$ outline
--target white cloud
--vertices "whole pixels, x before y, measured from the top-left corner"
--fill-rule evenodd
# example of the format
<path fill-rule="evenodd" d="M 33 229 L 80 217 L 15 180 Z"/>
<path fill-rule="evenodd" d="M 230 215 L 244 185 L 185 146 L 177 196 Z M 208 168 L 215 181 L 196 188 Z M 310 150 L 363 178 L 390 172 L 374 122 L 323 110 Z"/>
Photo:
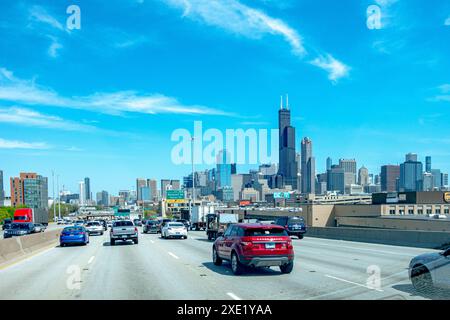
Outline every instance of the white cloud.
<path fill-rule="evenodd" d="M 48 13 L 43 7 L 39 6 L 32 6 L 29 10 L 29 16 L 30 20 L 46 24 L 52 27 L 61 31 L 64 31 L 65 29 L 61 23 L 55 18 Z"/>
<path fill-rule="evenodd" d="M 428 99 L 428 101 L 435 102 L 450 102 L 450 84 L 443 84 L 436 88 L 440 91 L 440 94 Z"/>
<path fill-rule="evenodd" d="M 51 148 L 44 142 L 26 142 L 14 140 L 7 140 L 0 138 L 0 149 L 47 149 Z"/>
<path fill-rule="evenodd" d="M 200 105 L 185 105 L 181 103 L 175 98 L 156 93 L 152 94 L 146 93 L 140 93 L 133 91 L 123 91 L 108 93 L 99 92 L 88 96 L 68 97 L 61 96 L 53 90 L 36 84 L 32 81 L 15 78 L 12 72 L 4 68 L 0 68 L 0 100 L 31 105 L 41 105 L 80 109 L 109 114 L 118 115 L 129 112 L 134 113 L 150 114 L 165 113 L 206 115 L 213 115 L 234 116 L 235 114 L 212 108 Z"/>
<path fill-rule="evenodd" d="M 337 60 L 329 54 L 325 56 L 320 56 L 309 62 L 312 63 L 311 64 L 323 69 L 328 72 L 328 77 L 331 81 L 335 82 L 339 79 L 348 75 L 350 69 L 348 66 Z"/>
<path fill-rule="evenodd" d="M 445 20 L 444 25 L 446 26 L 450 26 L 450 16 Z"/>
<path fill-rule="evenodd" d="M 178 8 L 183 10 L 183 16 L 214 26 L 224 29 L 230 32 L 250 38 L 260 38 L 265 35 L 269 34 L 282 36 L 290 45 L 294 54 L 303 55 L 307 52 L 303 46 L 302 39 L 295 29 L 289 27 L 286 23 L 279 19 L 273 18 L 261 11 L 242 4 L 236 0 L 162 0 L 172 7 Z"/>
<path fill-rule="evenodd" d="M 48 54 L 53 58 L 59 57 L 58 56 L 58 50 L 62 49 L 63 47 L 62 45 L 56 37 L 49 36 L 51 37 L 48 37 L 52 40 L 51 44 L 48 50 Z"/>
<path fill-rule="evenodd" d="M 5 123 L 10 123 L 24 126 L 57 129 L 68 131 L 94 131 L 98 128 L 88 125 L 82 124 L 76 122 L 70 121 L 65 120 L 57 116 L 46 115 L 33 110 L 17 107 L 11 107 L 9 108 L 0 109 L 0 122 Z"/>

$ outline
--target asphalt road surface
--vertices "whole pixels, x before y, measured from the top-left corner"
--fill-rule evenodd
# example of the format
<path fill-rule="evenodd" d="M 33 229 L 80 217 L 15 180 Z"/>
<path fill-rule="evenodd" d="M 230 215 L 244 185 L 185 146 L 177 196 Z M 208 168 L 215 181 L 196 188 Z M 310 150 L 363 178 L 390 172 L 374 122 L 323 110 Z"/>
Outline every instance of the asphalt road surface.
<path fill-rule="evenodd" d="M 355 299 L 449 299 L 445 296 L 424 296 L 415 292 L 408 278 L 407 267 L 411 257 L 431 250 L 315 238 L 293 239 L 295 250 L 295 266 L 292 274 L 281 274 L 278 268 L 258 269 L 235 277 L 226 261 L 221 267 L 213 265 L 211 258 L 212 242 L 207 241 L 205 232 L 190 231 L 188 240 L 165 240 L 156 235 L 140 234 L 139 244 L 126 243 L 110 246 L 108 232 L 101 236 L 91 236 L 88 246 L 55 247 L 0 270 L 0 299 L 207 299 Z"/>

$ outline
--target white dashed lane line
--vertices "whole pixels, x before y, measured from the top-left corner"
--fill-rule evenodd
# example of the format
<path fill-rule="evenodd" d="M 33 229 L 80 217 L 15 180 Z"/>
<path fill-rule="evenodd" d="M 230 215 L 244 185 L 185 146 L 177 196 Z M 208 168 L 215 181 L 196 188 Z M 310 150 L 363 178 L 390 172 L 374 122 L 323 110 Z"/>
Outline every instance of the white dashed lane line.
<path fill-rule="evenodd" d="M 95 257 L 96 256 L 93 256 L 89 259 L 88 264 L 90 264 L 94 261 Z"/>
<path fill-rule="evenodd" d="M 234 300 L 242 300 L 241 298 L 237 296 L 233 293 L 231 292 L 229 292 L 226 294 Z"/>
<path fill-rule="evenodd" d="M 330 278 L 343 282 L 349 283 L 354 285 L 357 286 L 363 287 L 371 290 L 375 290 L 381 292 L 383 292 L 383 290 L 381 289 L 369 287 L 370 286 L 360 284 L 355 282 L 344 279 L 329 275 L 324 275 L 329 278 Z"/>
<path fill-rule="evenodd" d="M 171 252 L 168 252 L 169 255 L 176 259 L 178 259 L 180 258 Z"/>

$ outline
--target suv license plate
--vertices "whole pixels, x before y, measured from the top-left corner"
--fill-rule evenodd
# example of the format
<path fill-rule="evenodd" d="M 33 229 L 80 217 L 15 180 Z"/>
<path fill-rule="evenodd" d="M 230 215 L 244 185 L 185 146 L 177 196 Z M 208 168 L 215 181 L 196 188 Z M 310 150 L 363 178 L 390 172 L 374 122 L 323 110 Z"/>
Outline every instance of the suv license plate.
<path fill-rule="evenodd" d="M 126 235 L 122 235 L 122 238 L 127 238 L 127 236 Z"/>
<path fill-rule="evenodd" d="M 266 249 L 275 249 L 275 243 L 266 243 L 265 246 Z"/>

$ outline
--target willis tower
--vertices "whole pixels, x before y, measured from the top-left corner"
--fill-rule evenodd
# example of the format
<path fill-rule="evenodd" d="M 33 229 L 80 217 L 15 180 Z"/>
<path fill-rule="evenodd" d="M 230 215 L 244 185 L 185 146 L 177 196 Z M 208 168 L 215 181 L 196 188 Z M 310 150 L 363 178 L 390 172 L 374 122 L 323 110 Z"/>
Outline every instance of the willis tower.
<path fill-rule="evenodd" d="M 297 190 L 297 167 L 295 145 L 295 128 L 291 124 L 291 116 L 288 101 L 288 97 L 286 97 L 286 108 L 283 107 L 283 98 L 281 97 L 280 109 L 278 113 L 279 119 L 279 166 L 278 175 L 283 176 L 283 186 L 291 185 L 293 190 Z"/>

